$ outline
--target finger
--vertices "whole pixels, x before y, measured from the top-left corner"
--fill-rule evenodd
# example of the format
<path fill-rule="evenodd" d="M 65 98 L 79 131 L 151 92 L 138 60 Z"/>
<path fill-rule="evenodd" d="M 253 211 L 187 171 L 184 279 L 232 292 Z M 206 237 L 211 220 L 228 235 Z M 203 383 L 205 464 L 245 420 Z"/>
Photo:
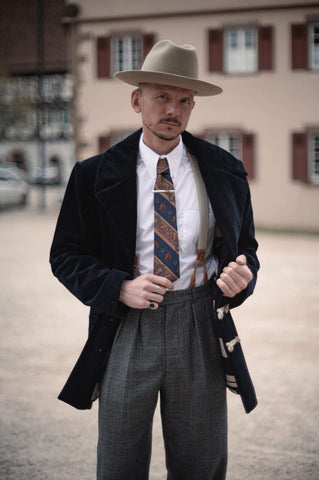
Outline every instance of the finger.
<path fill-rule="evenodd" d="M 147 300 L 152 302 L 161 303 L 163 301 L 164 297 L 163 295 L 154 293 L 155 292 L 149 292 L 147 296 Z"/>
<path fill-rule="evenodd" d="M 241 265 L 246 265 L 247 261 L 246 256 L 242 254 L 240 255 L 236 258 L 236 263 L 240 264 Z"/>
<path fill-rule="evenodd" d="M 233 292 L 231 290 L 225 282 L 220 278 L 216 281 L 216 282 L 218 286 L 224 295 L 225 296 L 230 298 L 234 296 Z"/>
<path fill-rule="evenodd" d="M 151 274 L 150 276 L 150 280 L 151 280 L 153 284 L 162 286 L 163 287 L 166 289 L 173 290 L 174 287 L 172 282 L 167 278 L 156 275 Z"/>
<path fill-rule="evenodd" d="M 158 304 L 155 302 L 149 302 L 147 309 L 148 308 L 152 310 L 154 310 L 158 309 Z"/>
<path fill-rule="evenodd" d="M 166 288 L 159 285 L 157 285 L 159 284 L 155 285 L 153 283 L 152 292 L 158 294 L 163 295 L 165 294 L 167 290 Z"/>
<path fill-rule="evenodd" d="M 247 281 L 242 277 L 238 274 L 232 270 L 230 270 L 230 273 L 221 272 L 220 278 L 224 283 L 232 294 L 232 296 L 236 295 L 238 293 L 244 289 L 245 289 L 247 285 Z"/>
<path fill-rule="evenodd" d="M 237 271 L 229 267 L 225 267 L 220 275 L 223 280 L 227 283 L 229 283 L 230 288 L 234 289 L 233 288 L 233 284 L 236 285 L 240 286 L 244 288 L 246 286 L 246 282 L 244 277 L 242 276 L 241 271 Z"/>
<path fill-rule="evenodd" d="M 245 280 L 250 281 L 252 278 L 252 274 L 250 270 L 247 266 L 248 265 L 241 265 L 235 262 L 231 262 L 227 265 L 229 266 L 224 267 L 223 272 L 228 273 L 230 273 L 230 270 L 236 273 L 245 279 Z"/>

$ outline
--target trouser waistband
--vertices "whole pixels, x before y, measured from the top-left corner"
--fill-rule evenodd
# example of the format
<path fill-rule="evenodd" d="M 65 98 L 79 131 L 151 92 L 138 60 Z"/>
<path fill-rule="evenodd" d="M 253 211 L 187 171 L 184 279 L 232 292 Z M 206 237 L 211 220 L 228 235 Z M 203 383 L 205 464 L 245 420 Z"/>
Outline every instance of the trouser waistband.
<path fill-rule="evenodd" d="M 159 304 L 159 308 L 164 305 L 180 303 L 191 301 L 195 301 L 196 300 L 207 296 L 208 295 L 213 295 L 213 277 L 205 284 L 201 286 L 179 290 L 173 291 L 167 291 L 162 302 Z"/>

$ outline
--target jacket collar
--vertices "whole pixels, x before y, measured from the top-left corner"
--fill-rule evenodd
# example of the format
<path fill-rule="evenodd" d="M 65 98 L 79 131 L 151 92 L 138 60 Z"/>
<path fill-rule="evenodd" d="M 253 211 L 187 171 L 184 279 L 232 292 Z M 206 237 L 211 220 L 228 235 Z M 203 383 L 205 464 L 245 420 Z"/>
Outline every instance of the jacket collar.
<path fill-rule="evenodd" d="M 128 182 L 135 181 L 137 156 L 139 141 L 142 130 L 140 129 L 121 142 L 107 150 L 104 154 L 102 154 L 96 177 L 95 188 L 95 194 L 98 199 L 102 193 L 115 190 Z"/>

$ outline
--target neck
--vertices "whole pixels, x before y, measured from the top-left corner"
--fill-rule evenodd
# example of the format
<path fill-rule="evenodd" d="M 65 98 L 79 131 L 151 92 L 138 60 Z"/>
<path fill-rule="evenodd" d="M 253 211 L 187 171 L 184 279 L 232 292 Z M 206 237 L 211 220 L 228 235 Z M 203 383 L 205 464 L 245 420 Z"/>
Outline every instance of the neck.
<path fill-rule="evenodd" d="M 143 143 L 152 150 L 156 153 L 161 156 L 169 154 L 172 150 L 174 150 L 179 143 L 180 141 L 180 135 L 177 137 L 171 140 L 165 140 L 158 137 L 154 135 L 153 134 L 151 138 L 146 134 L 145 136 L 145 131 L 143 131 Z"/>

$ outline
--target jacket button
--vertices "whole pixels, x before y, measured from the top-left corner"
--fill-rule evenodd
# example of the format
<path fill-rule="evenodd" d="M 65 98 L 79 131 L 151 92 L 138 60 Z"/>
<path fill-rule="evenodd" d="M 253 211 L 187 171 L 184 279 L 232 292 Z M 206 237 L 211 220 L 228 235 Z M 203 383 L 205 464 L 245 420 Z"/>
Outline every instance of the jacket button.
<path fill-rule="evenodd" d="M 102 348 L 99 348 L 98 351 L 100 353 L 102 353 Z"/>

